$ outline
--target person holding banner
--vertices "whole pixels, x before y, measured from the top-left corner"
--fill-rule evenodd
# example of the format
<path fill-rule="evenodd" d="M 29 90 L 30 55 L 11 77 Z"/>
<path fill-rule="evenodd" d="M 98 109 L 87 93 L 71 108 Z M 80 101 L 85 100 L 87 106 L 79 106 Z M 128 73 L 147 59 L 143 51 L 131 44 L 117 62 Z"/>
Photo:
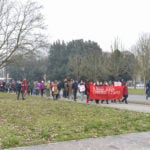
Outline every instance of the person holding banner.
<path fill-rule="evenodd" d="M 98 86 L 96 87 L 100 86 L 100 85 L 99 81 L 96 81 L 95 86 Z M 99 104 L 99 99 L 95 99 L 96 104 Z"/>
<path fill-rule="evenodd" d="M 126 81 L 123 86 L 123 97 L 122 102 L 126 101 L 124 102 L 127 104 L 128 104 L 127 100 L 128 96 L 128 88 L 126 84 Z"/>
<path fill-rule="evenodd" d="M 85 94 L 87 95 L 87 104 L 89 104 L 90 92 L 90 85 L 87 79 L 85 83 L 85 90 L 86 88 L 85 92 L 86 90 Z"/>
<path fill-rule="evenodd" d="M 105 80 L 103 85 L 104 89 L 106 89 L 108 86 L 108 84 Z M 105 99 L 106 103 L 109 104 L 108 101 L 108 99 Z M 105 100 L 101 100 L 101 103 L 105 102 L 103 101 Z"/>

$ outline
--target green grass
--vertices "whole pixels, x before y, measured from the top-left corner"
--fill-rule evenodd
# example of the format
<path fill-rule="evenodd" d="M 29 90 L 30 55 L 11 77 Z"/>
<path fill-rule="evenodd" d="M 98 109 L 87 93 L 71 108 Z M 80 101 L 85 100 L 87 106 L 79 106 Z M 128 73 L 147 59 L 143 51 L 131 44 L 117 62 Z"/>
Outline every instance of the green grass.
<path fill-rule="evenodd" d="M 129 90 L 129 94 L 134 95 L 145 95 L 145 90 L 143 89 L 127 89 Z"/>
<path fill-rule="evenodd" d="M 111 135 L 115 135 L 129 133 L 133 132 L 150 131 L 150 113 L 131 112 L 133 111 L 121 110 L 112 108 L 102 107 L 91 105 L 81 104 L 73 102 L 55 101 L 48 99 L 37 97 L 29 97 L 24 101 L 21 100 L 17 101 L 15 94 L 6 94 L 0 93 L 0 149 L 8 148 L 13 147 L 30 145 L 61 141 L 65 141 L 70 140 L 96 137 Z"/>

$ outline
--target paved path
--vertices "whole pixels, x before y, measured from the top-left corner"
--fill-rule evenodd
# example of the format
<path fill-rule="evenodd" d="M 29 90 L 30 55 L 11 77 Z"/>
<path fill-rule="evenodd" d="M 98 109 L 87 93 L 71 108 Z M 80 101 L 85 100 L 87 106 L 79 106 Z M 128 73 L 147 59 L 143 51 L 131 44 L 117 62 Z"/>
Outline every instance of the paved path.
<path fill-rule="evenodd" d="M 136 111 L 141 112 L 146 112 L 150 113 L 150 105 L 142 105 L 145 103 L 150 104 L 150 97 L 147 101 L 146 98 L 146 96 L 142 95 L 144 96 L 138 95 L 129 95 L 128 100 L 128 102 L 132 102 L 137 103 L 135 102 L 140 103 L 144 103 L 142 104 L 131 104 L 133 103 L 126 104 L 122 103 L 121 105 L 120 103 L 114 104 L 116 103 L 103 104 L 102 106 L 110 107 L 114 107 L 120 109 L 124 109 Z"/>
<path fill-rule="evenodd" d="M 150 132 L 144 132 L 142 133 L 135 133 L 123 135 L 113 136 L 111 136 L 103 138 L 98 138 L 81 140 L 75 141 L 63 142 L 37 146 L 25 147 L 13 149 L 10 150 L 150 150 Z"/>
<path fill-rule="evenodd" d="M 129 94 L 128 101 L 141 102 L 146 102 L 150 103 L 150 97 L 147 101 L 146 98 L 146 96 L 144 95 L 130 95 Z"/>
<path fill-rule="evenodd" d="M 150 105 L 146 105 L 136 104 L 104 104 L 101 106 L 112 107 L 120 109 L 125 109 L 135 111 L 141 112 L 145 112 L 150 113 Z"/>
<path fill-rule="evenodd" d="M 116 102 L 117 103 L 111 103 L 109 100 L 109 105 L 108 103 L 107 105 L 105 101 L 102 105 L 101 103 L 99 104 L 98 105 L 98 106 L 112 107 L 120 109 L 125 109 L 135 111 L 141 112 L 150 113 L 150 105 L 145 105 L 144 103 L 150 104 L 150 97 L 149 100 L 146 100 L 145 96 L 134 95 L 130 95 L 128 98 L 128 102 L 129 102 L 128 104 Z M 84 101 L 80 101 L 80 98 L 78 98 L 77 102 L 82 103 L 86 103 L 86 102 L 85 98 Z M 95 105 L 97 105 L 95 102 L 96 101 L 92 101 L 91 103 L 91 101 L 88 103 Z M 64 98 L 62 100 L 67 101 L 71 101 L 73 100 L 64 99 Z M 135 103 L 130 103 L 130 102 L 134 102 Z M 135 104 L 138 103 L 140 104 Z"/>

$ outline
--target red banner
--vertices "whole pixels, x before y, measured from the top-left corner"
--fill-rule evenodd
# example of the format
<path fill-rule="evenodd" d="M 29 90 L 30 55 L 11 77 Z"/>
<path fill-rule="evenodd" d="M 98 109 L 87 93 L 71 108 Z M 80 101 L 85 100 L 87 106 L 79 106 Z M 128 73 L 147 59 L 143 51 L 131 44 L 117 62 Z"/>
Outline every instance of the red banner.
<path fill-rule="evenodd" d="M 121 100 L 123 96 L 123 86 L 100 86 L 90 85 L 90 99 L 95 100 Z"/>

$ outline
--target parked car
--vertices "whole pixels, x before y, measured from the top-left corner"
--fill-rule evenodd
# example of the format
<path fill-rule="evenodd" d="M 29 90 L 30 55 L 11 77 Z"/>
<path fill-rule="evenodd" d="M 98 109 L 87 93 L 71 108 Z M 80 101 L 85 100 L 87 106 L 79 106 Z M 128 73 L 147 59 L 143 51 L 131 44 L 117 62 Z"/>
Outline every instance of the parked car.
<path fill-rule="evenodd" d="M 143 83 L 136 84 L 136 87 L 139 87 L 144 88 L 144 83 Z"/>

